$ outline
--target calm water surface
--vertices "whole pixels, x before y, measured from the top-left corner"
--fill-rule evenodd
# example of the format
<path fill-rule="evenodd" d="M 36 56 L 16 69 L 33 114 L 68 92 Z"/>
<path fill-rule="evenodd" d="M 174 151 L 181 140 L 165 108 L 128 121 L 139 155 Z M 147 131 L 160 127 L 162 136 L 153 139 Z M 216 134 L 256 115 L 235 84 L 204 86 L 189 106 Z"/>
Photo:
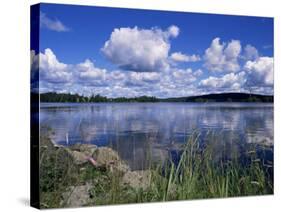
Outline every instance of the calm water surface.
<path fill-rule="evenodd" d="M 218 149 L 224 144 L 229 144 L 227 151 L 231 152 L 236 151 L 241 152 L 243 148 L 250 144 L 266 143 L 268 145 L 273 146 L 273 104 L 255 103 L 143 103 L 99 103 L 95 104 L 63 103 L 42 103 L 40 107 L 40 125 L 49 127 L 53 130 L 52 139 L 57 143 L 63 145 L 71 145 L 77 143 L 95 144 L 99 146 L 109 146 L 116 150 L 124 160 L 126 160 L 133 169 L 141 169 L 146 167 L 145 160 L 149 155 L 156 161 L 163 161 L 172 153 L 180 149 L 194 131 L 200 132 L 202 140 L 207 133 L 212 133 L 221 136 L 215 140 Z"/>

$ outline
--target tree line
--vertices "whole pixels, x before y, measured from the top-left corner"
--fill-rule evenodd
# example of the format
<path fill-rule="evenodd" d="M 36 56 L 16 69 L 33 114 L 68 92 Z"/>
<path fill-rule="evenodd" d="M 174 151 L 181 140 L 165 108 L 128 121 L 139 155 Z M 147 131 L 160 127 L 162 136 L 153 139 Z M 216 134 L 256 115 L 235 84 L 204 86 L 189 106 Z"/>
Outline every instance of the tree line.
<path fill-rule="evenodd" d="M 151 96 L 146 96 L 134 97 L 130 98 L 126 97 L 108 98 L 109 97 L 102 96 L 99 94 L 89 96 L 83 96 L 78 94 L 62 93 L 48 92 L 50 93 L 44 93 L 40 94 L 40 101 L 43 102 L 67 102 L 82 103 L 101 102 L 156 102 L 159 100 L 155 97 Z"/>
<path fill-rule="evenodd" d="M 244 93 L 228 93 L 212 94 L 197 96 L 186 97 L 166 98 L 159 98 L 152 96 L 148 96 L 130 97 L 132 98 L 127 97 L 123 97 L 109 98 L 105 96 L 98 94 L 94 94 L 90 96 L 85 96 L 77 94 L 63 93 L 50 92 L 46 93 L 40 93 L 40 102 L 67 102 L 80 103 L 103 102 L 273 102 L 273 96 L 267 95 L 252 94 Z"/>

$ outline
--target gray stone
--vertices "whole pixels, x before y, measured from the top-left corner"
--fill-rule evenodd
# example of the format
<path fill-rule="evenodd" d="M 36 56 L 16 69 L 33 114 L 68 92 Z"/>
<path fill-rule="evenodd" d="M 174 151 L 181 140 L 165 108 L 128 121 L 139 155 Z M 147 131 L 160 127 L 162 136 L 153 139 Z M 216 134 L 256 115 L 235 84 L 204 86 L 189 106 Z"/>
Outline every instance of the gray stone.
<path fill-rule="evenodd" d="M 84 206 L 90 203 L 91 200 L 90 195 L 90 190 L 92 187 L 90 183 L 86 183 L 85 185 L 75 186 L 77 187 L 72 186 L 68 187 L 67 191 L 63 193 L 62 197 L 61 206 L 64 207 L 79 207 Z"/>
<path fill-rule="evenodd" d="M 68 148 L 67 147 L 68 152 L 71 156 L 72 157 L 75 164 L 80 165 L 84 164 L 88 162 L 88 158 L 91 157 L 92 157 L 93 153 L 97 150 L 98 147 L 96 145 L 86 144 L 76 144 L 72 146 Z"/>
<path fill-rule="evenodd" d="M 111 148 L 105 147 L 100 147 L 94 152 L 93 157 L 96 161 L 98 166 L 100 167 L 104 167 L 109 170 L 112 171 L 116 170 L 124 173 L 130 170 L 128 165 L 123 161 L 120 158 L 116 151 L 112 150 Z"/>
<path fill-rule="evenodd" d="M 84 153 L 87 156 L 92 156 L 94 153 L 98 148 L 96 145 L 90 144 L 76 144 L 72 146 L 71 145 L 70 149 L 73 150 Z"/>
<path fill-rule="evenodd" d="M 79 165 L 87 163 L 88 159 L 87 161 L 87 156 L 83 153 L 76 151 L 69 151 L 69 153 L 72 157 L 75 164 Z"/>
<path fill-rule="evenodd" d="M 124 185 L 128 185 L 132 187 L 133 188 L 138 189 L 142 188 L 144 190 L 146 189 L 150 186 L 152 174 L 152 171 L 146 170 L 142 171 L 129 171 L 125 173 L 123 177 L 122 182 Z"/>

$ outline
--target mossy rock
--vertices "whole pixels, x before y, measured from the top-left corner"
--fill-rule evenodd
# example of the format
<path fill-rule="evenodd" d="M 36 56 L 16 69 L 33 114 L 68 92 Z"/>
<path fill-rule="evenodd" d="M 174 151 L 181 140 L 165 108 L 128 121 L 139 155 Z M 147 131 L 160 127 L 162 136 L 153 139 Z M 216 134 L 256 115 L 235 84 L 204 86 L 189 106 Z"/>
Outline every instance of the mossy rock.
<path fill-rule="evenodd" d="M 100 147 L 94 152 L 93 157 L 96 161 L 99 167 L 103 167 L 111 171 L 112 171 L 116 170 L 121 172 L 124 173 L 130 170 L 129 166 L 122 160 L 121 159 L 117 153 L 117 152 L 110 148 L 106 147 Z"/>
<path fill-rule="evenodd" d="M 98 148 L 96 145 L 90 144 L 75 144 L 72 146 L 68 148 L 73 151 L 77 151 L 83 153 L 87 156 L 92 156 L 94 153 Z"/>
<path fill-rule="evenodd" d="M 76 151 L 72 151 L 68 149 L 67 150 L 69 154 L 73 159 L 73 161 L 76 165 L 80 165 L 84 164 L 88 162 L 87 156 L 83 153 L 75 150 Z"/>
<path fill-rule="evenodd" d="M 98 148 L 96 145 L 86 144 L 76 144 L 68 148 L 66 148 L 68 152 L 71 156 L 72 157 L 75 164 L 78 165 L 82 165 L 88 162 L 88 158 L 92 156 L 97 149 Z"/>
<path fill-rule="evenodd" d="M 92 186 L 90 183 L 86 183 L 85 185 L 73 186 L 68 187 L 66 190 L 67 191 L 62 194 L 62 200 L 60 204 L 61 207 L 79 207 L 88 205 L 91 200 L 90 193 Z"/>
<path fill-rule="evenodd" d="M 122 179 L 122 182 L 124 186 L 129 186 L 135 189 L 140 189 L 147 190 L 151 183 L 152 173 L 153 175 L 152 171 L 148 170 L 143 170 L 145 171 L 129 171 L 125 173 Z"/>

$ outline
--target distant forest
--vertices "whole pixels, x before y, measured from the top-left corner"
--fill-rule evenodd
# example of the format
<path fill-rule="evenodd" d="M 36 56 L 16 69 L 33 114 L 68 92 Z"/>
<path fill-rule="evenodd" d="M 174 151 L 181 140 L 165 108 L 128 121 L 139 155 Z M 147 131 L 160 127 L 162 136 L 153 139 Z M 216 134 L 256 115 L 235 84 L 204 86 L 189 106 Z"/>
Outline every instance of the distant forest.
<path fill-rule="evenodd" d="M 159 98 L 151 96 L 142 96 L 129 98 L 127 97 L 122 97 L 110 98 L 96 94 L 98 95 L 93 95 L 89 97 L 76 94 L 62 93 L 49 92 L 47 93 L 40 93 L 40 102 L 63 102 L 80 103 L 103 102 L 273 102 L 273 96 L 265 95 L 254 94 L 242 93 L 230 93 L 210 94 L 198 96 L 185 97 L 165 98 Z M 39 95 L 34 93 L 31 95 Z"/>

